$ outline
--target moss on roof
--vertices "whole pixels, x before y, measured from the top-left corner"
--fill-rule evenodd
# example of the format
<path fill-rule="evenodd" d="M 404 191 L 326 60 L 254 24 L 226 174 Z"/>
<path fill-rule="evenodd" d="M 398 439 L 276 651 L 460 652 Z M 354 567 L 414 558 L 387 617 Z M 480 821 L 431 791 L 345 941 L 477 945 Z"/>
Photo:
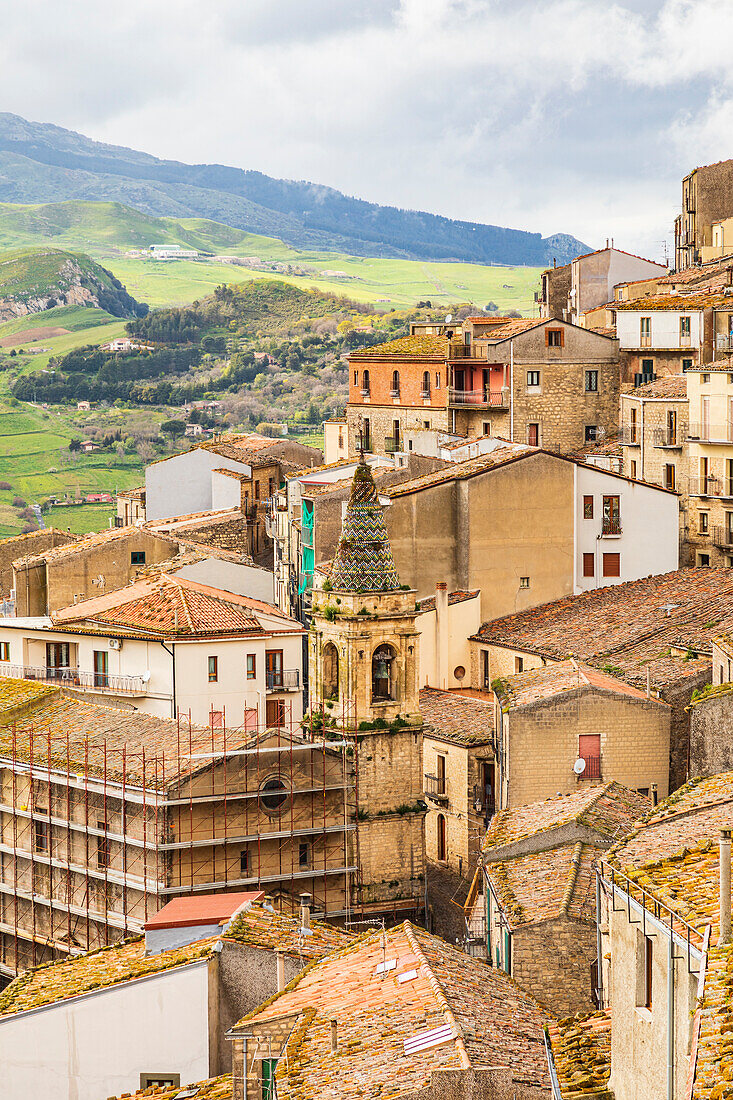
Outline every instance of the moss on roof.
<path fill-rule="evenodd" d="M 350 360 L 365 358 L 381 358 L 386 357 L 444 359 L 449 355 L 450 342 L 445 336 L 422 334 L 414 334 L 383 343 L 369 348 L 361 349 L 349 356 Z"/>

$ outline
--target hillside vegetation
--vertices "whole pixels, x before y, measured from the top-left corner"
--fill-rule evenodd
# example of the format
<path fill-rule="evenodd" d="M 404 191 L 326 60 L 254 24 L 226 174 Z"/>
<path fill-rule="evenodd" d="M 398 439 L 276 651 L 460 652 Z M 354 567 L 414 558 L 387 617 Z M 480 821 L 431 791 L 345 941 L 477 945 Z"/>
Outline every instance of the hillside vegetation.
<path fill-rule="evenodd" d="M 15 203 L 58 202 L 77 198 L 121 202 L 155 216 L 203 217 L 255 233 L 281 238 L 294 247 L 377 256 L 545 266 L 555 258 L 561 263 L 589 249 L 567 233 L 543 239 L 540 234 L 473 222 L 459 221 L 423 212 L 387 207 L 346 196 L 335 189 L 307 182 L 274 179 L 259 172 L 218 165 L 192 165 L 163 160 L 129 149 L 95 142 L 78 133 L 50 125 L 30 122 L 14 114 L 0 114 L 0 200 Z"/>
<path fill-rule="evenodd" d="M 118 279 L 88 256 L 52 248 L 33 248 L 17 250 L 0 254 L 0 321 L 65 305 L 97 307 L 116 317 L 133 317 L 148 310 L 132 298 Z"/>

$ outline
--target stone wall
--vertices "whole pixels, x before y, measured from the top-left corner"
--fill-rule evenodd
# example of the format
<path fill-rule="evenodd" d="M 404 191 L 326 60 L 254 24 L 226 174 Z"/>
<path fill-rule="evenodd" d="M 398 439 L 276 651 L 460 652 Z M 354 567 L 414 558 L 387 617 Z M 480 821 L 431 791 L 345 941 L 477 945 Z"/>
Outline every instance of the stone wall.
<path fill-rule="evenodd" d="M 596 927 L 568 917 L 559 917 L 542 923 L 519 927 L 512 935 L 512 976 L 521 988 L 532 995 L 555 1016 L 561 1018 L 580 1012 L 594 1012 L 591 990 L 590 966 L 597 956 Z"/>
<path fill-rule="evenodd" d="M 470 877 L 462 876 L 447 866 L 428 858 L 426 868 L 427 921 L 430 931 L 440 936 L 451 943 L 463 942 L 466 932 L 466 928 L 463 907 L 467 897 L 473 874 L 472 868 Z"/>
<path fill-rule="evenodd" d="M 387 911 L 391 901 L 413 901 L 415 908 L 421 908 L 423 903 L 425 865 L 424 846 L 424 810 L 385 814 L 359 821 L 358 827 L 358 843 L 361 886 L 361 902 L 367 906 L 383 902 Z"/>
<path fill-rule="evenodd" d="M 49 528 L 31 534 L 15 536 L 0 540 L 0 598 L 7 597 L 14 586 L 12 563 L 19 558 L 39 554 L 48 549 L 63 545 L 77 540 L 75 535 Z"/>
<path fill-rule="evenodd" d="M 713 775 L 733 768 L 733 694 L 724 694 L 720 696 L 711 696 L 696 703 L 689 713 L 690 723 L 690 760 L 689 777 Z"/>

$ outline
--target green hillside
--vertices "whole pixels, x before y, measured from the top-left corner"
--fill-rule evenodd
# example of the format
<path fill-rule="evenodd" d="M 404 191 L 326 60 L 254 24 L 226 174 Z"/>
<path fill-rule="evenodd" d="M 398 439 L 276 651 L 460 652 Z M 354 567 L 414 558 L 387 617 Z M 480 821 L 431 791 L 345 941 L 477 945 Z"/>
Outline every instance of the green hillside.
<path fill-rule="evenodd" d="M 133 317 L 139 310 L 138 304 L 127 293 L 118 279 L 88 255 L 49 247 L 33 247 L 0 253 L 0 303 L 6 303 L 4 310 L 0 304 L 0 316 L 3 320 L 12 315 L 13 305 L 23 307 L 33 314 L 58 305 L 96 305 L 119 317 Z"/>

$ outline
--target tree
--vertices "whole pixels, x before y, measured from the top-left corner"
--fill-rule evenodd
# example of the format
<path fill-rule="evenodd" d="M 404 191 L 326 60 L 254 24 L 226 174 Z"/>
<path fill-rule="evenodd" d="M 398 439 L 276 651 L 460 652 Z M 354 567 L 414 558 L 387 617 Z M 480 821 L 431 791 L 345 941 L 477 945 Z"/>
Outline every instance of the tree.
<path fill-rule="evenodd" d="M 160 431 L 173 437 L 185 434 L 186 426 L 185 421 L 174 419 L 162 422 L 161 424 Z"/>
<path fill-rule="evenodd" d="M 81 441 L 76 438 L 72 438 L 69 443 L 68 448 L 70 452 L 76 452 L 80 451 L 81 447 Z"/>

